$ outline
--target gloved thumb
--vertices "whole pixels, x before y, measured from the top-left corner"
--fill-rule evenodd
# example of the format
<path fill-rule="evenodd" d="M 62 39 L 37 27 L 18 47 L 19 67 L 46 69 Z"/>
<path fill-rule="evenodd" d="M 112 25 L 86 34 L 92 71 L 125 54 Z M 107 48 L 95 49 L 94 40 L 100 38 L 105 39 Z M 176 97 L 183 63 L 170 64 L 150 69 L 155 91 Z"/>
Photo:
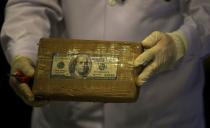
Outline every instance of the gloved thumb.
<path fill-rule="evenodd" d="M 154 46 L 160 41 L 162 37 L 161 38 L 162 33 L 160 32 L 156 31 L 154 32 L 145 38 L 142 42 L 142 44 L 143 48 L 148 49 Z"/>
<path fill-rule="evenodd" d="M 32 62 L 29 58 L 23 57 L 16 57 L 15 61 L 14 61 L 12 66 L 17 68 L 14 69 L 17 70 L 12 72 L 15 72 L 20 71 L 22 73 L 26 76 L 31 77 L 35 76 L 34 75 L 34 67 L 32 66 Z"/>

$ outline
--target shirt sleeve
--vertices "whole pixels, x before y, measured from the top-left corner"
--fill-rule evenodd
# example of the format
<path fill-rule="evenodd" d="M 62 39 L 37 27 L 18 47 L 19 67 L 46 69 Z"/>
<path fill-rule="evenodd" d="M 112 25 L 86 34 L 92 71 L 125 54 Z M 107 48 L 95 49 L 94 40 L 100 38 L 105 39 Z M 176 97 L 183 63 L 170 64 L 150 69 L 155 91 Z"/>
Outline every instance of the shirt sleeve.
<path fill-rule="evenodd" d="M 20 55 L 28 57 L 32 59 L 35 64 L 36 60 L 36 59 L 38 47 L 38 43 L 41 37 L 49 37 L 51 33 L 51 27 L 53 22 L 55 23 L 61 21 L 63 18 L 62 14 L 62 10 L 59 3 L 59 0 L 8 0 L 5 10 L 5 19 L 1 32 L 1 44 L 7 59 L 10 64 L 12 60 L 15 56 Z"/>
<path fill-rule="evenodd" d="M 191 58 L 194 56 L 200 57 L 204 57 L 210 53 L 210 0 L 180 0 L 181 2 L 181 10 L 184 17 L 184 22 L 182 26 L 180 27 L 178 31 L 181 31 L 184 35 L 185 36 L 187 41 L 186 48 L 186 54 L 187 58 Z"/>

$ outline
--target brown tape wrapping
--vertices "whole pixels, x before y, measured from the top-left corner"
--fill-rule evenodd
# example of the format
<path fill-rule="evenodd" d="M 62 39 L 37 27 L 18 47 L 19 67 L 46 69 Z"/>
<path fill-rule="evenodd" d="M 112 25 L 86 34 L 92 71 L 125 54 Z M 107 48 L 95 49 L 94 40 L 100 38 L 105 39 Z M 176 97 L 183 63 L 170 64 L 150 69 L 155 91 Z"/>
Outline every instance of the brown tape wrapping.
<path fill-rule="evenodd" d="M 37 62 L 32 90 L 36 98 L 46 100 L 69 101 L 84 101 L 107 102 L 134 102 L 138 97 L 139 88 L 136 87 L 135 83 L 135 79 L 138 73 L 137 68 L 134 68 L 132 64 L 134 60 L 138 55 L 142 53 L 142 48 L 140 44 L 136 42 L 118 41 L 109 41 L 87 40 L 66 39 L 48 38 L 42 38 L 39 43 L 39 48 Z"/>

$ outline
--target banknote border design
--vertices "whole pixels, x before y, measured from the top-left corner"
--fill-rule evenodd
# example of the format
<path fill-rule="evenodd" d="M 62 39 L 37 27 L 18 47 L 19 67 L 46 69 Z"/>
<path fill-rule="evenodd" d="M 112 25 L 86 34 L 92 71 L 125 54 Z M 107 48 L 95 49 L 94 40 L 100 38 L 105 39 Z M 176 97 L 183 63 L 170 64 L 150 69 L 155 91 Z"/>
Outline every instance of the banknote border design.
<path fill-rule="evenodd" d="M 73 57 L 69 63 L 68 67 L 69 71 L 70 75 L 71 74 L 70 76 L 60 75 L 54 75 L 52 74 L 52 70 L 53 66 L 51 66 L 50 77 L 54 79 L 79 79 L 83 80 L 81 79 L 97 80 L 116 80 L 117 78 L 118 70 L 119 66 L 118 68 L 118 64 L 117 62 L 117 67 L 115 68 L 117 68 L 115 73 L 116 73 L 115 77 L 111 76 L 113 77 L 87 77 L 90 72 L 92 68 L 92 63 L 91 58 L 90 56 L 96 57 L 100 56 L 96 54 L 90 55 L 88 53 L 77 53 L 65 54 L 57 53 L 53 53 L 52 58 L 52 64 L 50 65 L 53 65 L 54 60 L 54 56 L 69 56 Z M 78 59 L 78 56 L 86 56 L 89 64 L 89 69 L 87 73 L 82 76 L 80 75 L 76 75 L 74 74 L 74 70 L 71 70 L 71 68 L 75 67 L 75 61 L 77 57 Z M 116 60 L 119 60 L 119 56 L 111 56 L 118 59 Z M 109 55 L 105 55 L 102 57 L 112 57 Z"/>

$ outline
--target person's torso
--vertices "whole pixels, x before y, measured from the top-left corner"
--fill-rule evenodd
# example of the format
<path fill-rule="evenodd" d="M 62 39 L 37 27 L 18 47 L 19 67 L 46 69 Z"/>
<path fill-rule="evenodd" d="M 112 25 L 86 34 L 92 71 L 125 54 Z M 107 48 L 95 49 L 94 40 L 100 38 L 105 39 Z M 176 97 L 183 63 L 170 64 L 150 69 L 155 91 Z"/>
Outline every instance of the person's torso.
<path fill-rule="evenodd" d="M 155 30 L 166 32 L 175 31 L 183 22 L 183 18 L 181 14 L 180 15 L 179 1 L 166 2 L 163 0 L 131 0 L 127 0 L 123 3 L 119 3 L 114 6 L 110 6 L 108 3 L 108 0 L 90 0 L 86 1 L 82 0 L 69 0 L 67 1 L 63 1 L 62 7 L 63 7 L 64 18 L 68 37 L 71 38 L 89 39 L 112 40 L 126 40 L 139 41 L 149 34 Z"/>
<path fill-rule="evenodd" d="M 152 128 L 202 128 L 202 126 L 196 126 L 203 123 L 202 117 L 202 103 L 201 98 L 203 80 L 202 79 L 202 69 L 196 67 L 201 67 L 200 60 L 194 58 L 179 66 L 175 69 L 171 71 L 163 73 L 150 81 L 147 86 L 141 86 L 138 101 L 135 103 L 130 103 L 114 104 L 110 103 L 104 104 L 98 104 L 94 105 L 90 103 L 94 107 L 86 107 L 89 103 L 53 103 L 43 109 L 46 117 L 53 118 L 52 111 L 60 122 L 55 123 L 60 125 L 62 121 L 68 126 L 73 122 L 79 126 L 76 122 L 79 120 L 91 119 L 97 115 L 96 117 L 99 118 L 104 128 Z M 183 17 L 180 12 L 180 1 L 171 0 L 169 3 L 163 0 L 127 0 L 123 3 L 116 4 L 115 6 L 110 6 L 107 2 L 107 0 L 63 0 L 62 9 L 63 7 L 64 18 L 67 38 L 80 39 L 103 40 L 137 41 L 141 41 L 149 34 L 154 31 L 171 32 L 177 30 L 183 22 Z M 52 122 L 55 120 L 53 119 L 47 122 Z M 98 125 L 94 125 L 97 127 L 102 127 Z"/>

